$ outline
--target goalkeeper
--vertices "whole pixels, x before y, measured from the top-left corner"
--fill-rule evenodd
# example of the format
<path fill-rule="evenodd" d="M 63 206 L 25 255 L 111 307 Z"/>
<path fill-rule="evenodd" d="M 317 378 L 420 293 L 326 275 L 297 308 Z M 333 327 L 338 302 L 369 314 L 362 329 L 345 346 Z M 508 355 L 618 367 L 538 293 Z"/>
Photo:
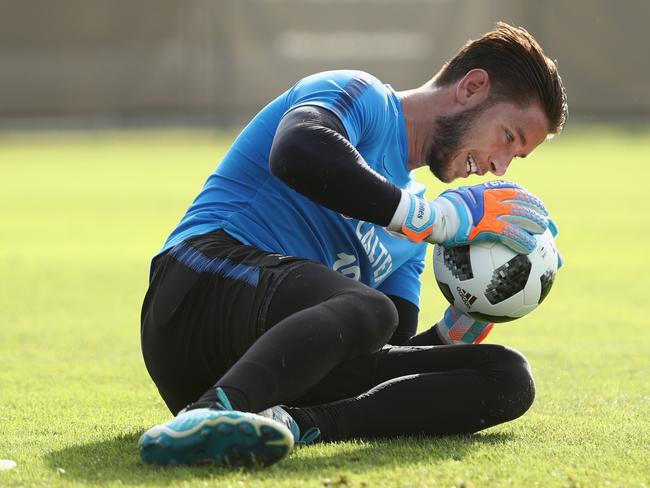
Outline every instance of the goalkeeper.
<path fill-rule="evenodd" d="M 474 432 L 521 416 L 534 401 L 534 384 L 524 356 L 500 345 L 477 345 L 491 327 L 449 310 L 437 325 L 417 335 L 420 280 L 427 243 L 458 245 L 480 240 L 499 240 L 522 254 L 534 248 L 532 234 L 545 231 L 549 222 L 542 202 L 515 184 L 500 181 L 448 191 L 429 202 L 410 170 L 427 165 L 442 182 L 489 172 L 501 177 L 514 157 L 525 157 L 549 136 L 560 131 L 566 118 L 566 96 L 556 68 L 527 31 L 500 23 L 495 30 L 468 44 L 425 85 L 402 93 L 360 71 L 332 71 L 307 77 L 266 106 L 241 133 L 152 263 L 150 286 L 143 305 L 141 335 L 146 367 L 175 418 L 144 433 L 140 440 L 141 457 L 147 463 L 182 464 L 209 461 L 226 465 L 269 465 L 285 456 L 295 443 L 424 433 L 432 435 Z"/>

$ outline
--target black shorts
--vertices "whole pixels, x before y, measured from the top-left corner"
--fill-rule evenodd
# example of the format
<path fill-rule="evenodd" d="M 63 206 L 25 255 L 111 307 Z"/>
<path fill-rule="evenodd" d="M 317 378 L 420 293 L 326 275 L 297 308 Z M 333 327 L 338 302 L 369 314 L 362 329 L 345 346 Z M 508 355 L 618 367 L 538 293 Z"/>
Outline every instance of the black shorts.
<path fill-rule="evenodd" d="M 179 411 L 178 401 L 191 402 L 198 398 L 219 379 L 272 324 L 266 323 L 269 307 L 275 292 L 285 276 L 305 264 L 321 266 L 309 260 L 266 252 L 254 247 L 244 245 L 222 230 L 193 237 L 174 247 L 156 259 L 149 288 L 144 301 L 141 318 L 141 343 L 145 364 L 166 403 L 173 412 Z"/>

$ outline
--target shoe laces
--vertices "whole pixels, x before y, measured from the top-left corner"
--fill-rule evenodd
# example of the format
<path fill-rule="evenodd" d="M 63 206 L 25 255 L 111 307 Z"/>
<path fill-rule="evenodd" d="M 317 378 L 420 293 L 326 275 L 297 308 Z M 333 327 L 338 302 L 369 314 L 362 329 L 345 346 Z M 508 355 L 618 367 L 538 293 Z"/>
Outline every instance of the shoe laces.
<path fill-rule="evenodd" d="M 218 400 L 212 408 L 214 409 L 227 410 L 234 410 L 226 394 L 221 387 L 216 387 L 215 391 Z"/>
<path fill-rule="evenodd" d="M 216 387 L 215 392 L 217 399 L 216 401 L 208 403 L 209 402 L 195 402 L 186 406 L 186 407 L 179 412 L 179 414 L 184 413 L 188 411 L 197 409 L 202 408 L 208 408 L 214 410 L 223 410 L 230 411 L 234 410 L 226 394 L 221 387 Z"/>

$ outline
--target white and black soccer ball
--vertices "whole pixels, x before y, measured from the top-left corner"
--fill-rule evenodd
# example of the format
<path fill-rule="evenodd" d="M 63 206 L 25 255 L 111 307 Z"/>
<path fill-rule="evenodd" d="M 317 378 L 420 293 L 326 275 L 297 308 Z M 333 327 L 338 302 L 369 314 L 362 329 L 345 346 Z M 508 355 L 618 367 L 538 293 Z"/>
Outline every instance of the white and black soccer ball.
<path fill-rule="evenodd" d="M 537 245 L 533 252 L 528 255 L 517 254 L 505 245 L 498 243 L 486 242 L 456 247 L 434 246 L 434 271 L 437 282 L 443 294 L 451 304 L 470 317 L 486 322 L 506 322 L 522 317 L 537 307 L 547 296 L 554 282 L 557 271 L 558 256 L 554 238 L 548 229 L 543 234 L 535 235 Z"/>

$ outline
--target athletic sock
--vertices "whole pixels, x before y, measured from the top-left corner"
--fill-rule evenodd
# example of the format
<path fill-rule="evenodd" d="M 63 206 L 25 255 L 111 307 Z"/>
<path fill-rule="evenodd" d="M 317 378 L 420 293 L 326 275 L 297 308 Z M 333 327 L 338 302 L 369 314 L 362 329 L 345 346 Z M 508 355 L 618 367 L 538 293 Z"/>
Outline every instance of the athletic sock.
<path fill-rule="evenodd" d="M 221 387 L 231 404 L 233 410 L 242 411 L 248 411 L 247 407 L 248 401 L 244 393 L 235 388 L 227 387 L 229 388 Z M 200 408 L 215 408 L 219 400 L 216 394 L 216 387 L 212 387 L 204 393 L 201 398 L 187 407 L 186 410 L 192 410 Z"/>
<path fill-rule="evenodd" d="M 318 428 L 321 434 L 319 440 L 324 441 L 334 440 L 338 438 L 338 433 L 336 429 L 336 410 L 319 407 L 300 408 L 282 406 L 291 416 L 298 425 L 302 435 L 312 428 Z"/>

